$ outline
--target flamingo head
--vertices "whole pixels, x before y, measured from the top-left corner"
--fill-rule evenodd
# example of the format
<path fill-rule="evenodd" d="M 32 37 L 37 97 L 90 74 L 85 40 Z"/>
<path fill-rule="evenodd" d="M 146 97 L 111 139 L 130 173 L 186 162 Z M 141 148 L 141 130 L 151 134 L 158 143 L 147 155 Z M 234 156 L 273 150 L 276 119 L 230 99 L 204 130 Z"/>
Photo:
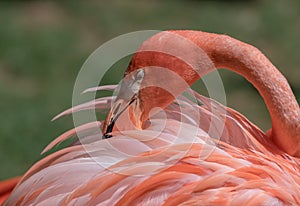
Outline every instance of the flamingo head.
<path fill-rule="evenodd" d="M 148 67 L 136 69 L 131 71 L 131 64 L 125 75 L 119 88 L 118 94 L 106 118 L 103 129 L 104 138 L 108 138 L 110 137 L 109 133 L 113 131 L 116 122 L 120 116 L 127 116 L 133 126 L 137 129 L 145 129 L 149 124 L 149 119 L 152 114 L 155 114 L 169 105 L 188 85 L 184 80 L 181 85 L 171 88 L 172 85 L 179 85 L 174 82 L 178 79 L 177 74 L 170 75 L 168 70 L 157 67 Z"/>
<path fill-rule="evenodd" d="M 149 121 L 150 116 L 167 107 L 171 102 L 191 85 L 200 78 L 199 72 L 200 68 L 214 68 L 214 65 L 205 52 L 201 52 L 198 46 L 179 36 L 169 32 L 161 32 L 145 41 L 134 55 L 126 71 L 117 97 L 107 117 L 103 128 L 104 138 L 109 137 L 109 133 L 113 130 L 116 121 L 125 110 L 136 129 L 144 129 L 149 125 Z"/>

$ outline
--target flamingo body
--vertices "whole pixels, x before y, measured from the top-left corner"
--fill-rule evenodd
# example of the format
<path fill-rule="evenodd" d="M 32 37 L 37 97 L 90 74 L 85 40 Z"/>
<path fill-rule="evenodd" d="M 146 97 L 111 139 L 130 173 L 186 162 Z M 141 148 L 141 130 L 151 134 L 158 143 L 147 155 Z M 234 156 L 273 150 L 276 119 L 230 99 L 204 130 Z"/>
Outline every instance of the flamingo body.
<path fill-rule="evenodd" d="M 115 131 L 112 139 L 102 140 L 96 140 L 84 145 L 76 145 L 69 147 L 50 155 L 33 166 L 25 175 L 5 205 L 131 205 L 196 205 L 200 203 L 206 205 L 238 205 L 242 204 L 257 205 L 291 205 L 300 203 L 299 186 L 300 182 L 299 171 L 299 160 L 282 152 L 274 145 L 265 141 L 266 137 L 262 131 L 237 112 L 214 101 L 193 92 L 197 99 L 204 104 L 200 106 L 182 96 L 181 103 L 185 103 L 187 112 L 199 111 L 202 119 L 197 126 L 191 119 L 182 125 L 177 116 L 180 108 L 175 104 L 169 105 L 165 110 L 169 116 L 165 127 L 155 139 L 150 138 L 161 125 L 161 120 L 159 116 L 152 119 L 151 127 L 144 131 Z M 202 124 L 212 116 L 221 121 L 225 118 L 226 126 L 221 138 L 223 141 L 217 142 L 208 135 L 208 124 Z M 82 129 L 93 132 L 93 127 L 99 127 L 99 122 Z M 226 111 L 225 113 L 213 114 L 211 110 L 212 106 L 217 107 L 219 111 Z M 181 124 L 184 135 L 178 138 L 178 129 Z M 108 107 L 109 103 L 102 101 L 101 106 Z M 74 134 L 64 134 L 60 137 L 66 138 Z M 95 154 L 92 158 L 86 151 Z M 99 106 L 101 104 L 88 106 Z"/>

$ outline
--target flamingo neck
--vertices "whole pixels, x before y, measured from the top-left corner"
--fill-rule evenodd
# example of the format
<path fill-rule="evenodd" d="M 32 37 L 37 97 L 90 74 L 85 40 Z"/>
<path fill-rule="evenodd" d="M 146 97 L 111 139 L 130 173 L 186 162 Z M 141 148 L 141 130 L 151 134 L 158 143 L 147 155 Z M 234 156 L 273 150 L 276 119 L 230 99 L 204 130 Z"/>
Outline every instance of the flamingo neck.
<path fill-rule="evenodd" d="M 278 70 L 257 48 L 237 40 L 225 35 L 212 34 L 198 31 L 170 31 L 192 41 L 207 53 L 214 63 L 216 68 L 226 68 L 240 74 L 256 87 L 266 104 L 270 114 L 272 123 L 272 129 L 269 135 L 276 144 L 286 152 L 291 155 L 298 156 L 300 155 L 300 109 L 295 97 L 286 79 Z"/>

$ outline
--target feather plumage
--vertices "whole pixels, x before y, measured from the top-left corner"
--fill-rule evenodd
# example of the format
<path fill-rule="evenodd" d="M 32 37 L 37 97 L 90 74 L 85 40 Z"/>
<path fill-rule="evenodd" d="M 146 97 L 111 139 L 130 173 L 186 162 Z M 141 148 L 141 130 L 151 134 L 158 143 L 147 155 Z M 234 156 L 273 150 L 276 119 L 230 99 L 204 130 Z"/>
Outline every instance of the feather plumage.
<path fill-rule="evenodd" d="M 299 187 L 300 183 L 299 170 L 299 160 L 280 151 L 272 142 L 268 141 L 262 131 L 237 112 L 222 105 L 215 101 L 202 96 L 191 90 L 188 93 L 202 103 L 200 105 L 184 96 L 179 97 L 176 103 L 170 105 L 163 111 L 165 115 L 157 114 L 152 118 L 150 127 L 145 130 L 131 130 L 113 131 L 113 138 L 102 140 L 96 139 L 92 142 L 71 146 L 49 155 L 34 165 L 24 176 L 8 200 L 5 205 L 142 205 L 198 205 L 199 201 L 203 205 L 293 205 L 300 204 Z M 222 122 L 226 125 L 221 133 L 221 140 L 215 139 L 210 135 L 208 120 L 213 118 L 215 126 Z M 94 133 L 93 126 L 100 127 L 101 123 L 97 122 L 78 127 L 87 136 Z M 59 137 L 46 148 L 48 150 L 60 142 L 75 134 L 73 129 Z M 105 97 L 89 103 L 91 107 L 96 105 L 100 108 L 109 109 Z M 179 111 L 184 114 L 192 114 L 183 121 L 179 116 Z M 199 111 L 199 116 L 195 115 L 195 111 Z M 77 108 L 86 109 L 79 105 Z"/>

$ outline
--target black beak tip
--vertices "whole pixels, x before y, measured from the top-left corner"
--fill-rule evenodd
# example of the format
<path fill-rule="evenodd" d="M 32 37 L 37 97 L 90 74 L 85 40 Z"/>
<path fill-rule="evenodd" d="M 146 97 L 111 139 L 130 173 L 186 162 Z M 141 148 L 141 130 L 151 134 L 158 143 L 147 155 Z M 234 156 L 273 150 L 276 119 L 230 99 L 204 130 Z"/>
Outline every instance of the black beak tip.
<path fill-rule="evenodd" d="M 112 137 L 112 135 L 110 134 L 103 134 L 102 139 L 108 139 Z"/>
<path fill-rule="evenodd" d="M 111 121 L 109 125 L 108 125 L 105 133 L 103 134 L 102 139 L 107 139 L 112 137 L 112 135 L 110 133 L 112 132 L 115 122 L 114 118 L 113 120 L 112 118 Z"/>

